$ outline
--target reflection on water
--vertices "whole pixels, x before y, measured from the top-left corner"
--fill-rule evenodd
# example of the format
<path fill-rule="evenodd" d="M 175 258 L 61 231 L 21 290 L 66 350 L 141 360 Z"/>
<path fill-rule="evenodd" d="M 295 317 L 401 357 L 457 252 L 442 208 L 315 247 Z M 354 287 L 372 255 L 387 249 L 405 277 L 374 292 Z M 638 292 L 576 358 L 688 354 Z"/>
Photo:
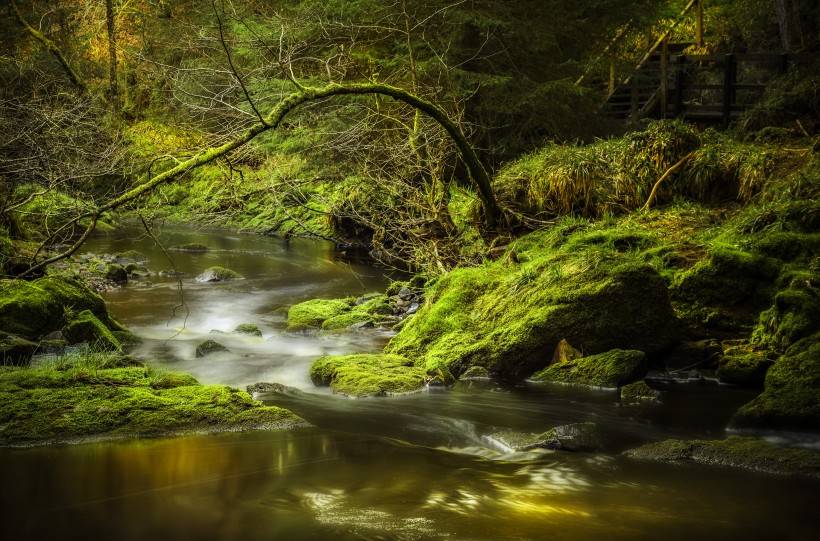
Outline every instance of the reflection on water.
<path fill-rule="evenodd" d="M 28 449 L 0 449 L 0 539 L 235 540 L 410 540 L 433 539 L 495 540 L 672 539 L 813 539 L 820 530 L 818 484 L 691 466 L 676 467 L 627 461 L 618 452 L 645 440 L 669 437 L 720 437 L 731 412 L 750 395 L 743 392 L 722 392 L 708 386 L 668 395 L 660 408 L 620 408 L 610 392 L 586 393 L 566 387 L 502 387 L 476 382 L 457 385 L 454 389 L 386 399 L 347 400 L 314 391 L 306 376 L 309 361 L 325 352 L 375 349 L 386 339 L 378 334 L 307 336 L 284 333 L 281 307 L 311 297 L 349 295 L 382 288 L 385 279 L 377 269 L 335 262 L 326 246 L 309 243 L 289 246 L 272 239 L 177 231 L 164 233 L 168 243 L 201 242 L 213 248 L 207 255 L 176 254 L 176 265 L 184 271 L 185 296 L 191 313 L 181 333 L 182 318 L 169 318 L 177 299 L 173 279 L 157 279 L 107 294 L 114 314 L 147 340 L 140 352 L 172 368 L 189 370 L 205 381 L 241 384 L 262 380 L 283 382 L 304 389 L 260 396 L 265 401 L 292 409 L 316 426 L 309 429 Z M 501 428 L 537 433 L 554 425 L 593 420 L 603 431 L 603 453 L 530 452 L 505 454 L 487 446 L 485 436 Z M 135 248 L 149 254 L 152 269 L 163 269 L 161 255 L 148 241 L 110 238 L 96 239 L 89 250 L 109 253 Z M 230 284 L 196 284 L 192 278 L 214 263 L 231 267 L 247 278 Z M 192 350 L 204 337 L 218 337 L 231 351 L 196 359 Z M 239 323 L 257 323 L 263 331 L 262 339 L 228 333 Z"/>
<path fill-rule="evenodd" d="M 0 524 L 3 539 L 328 539 L 586 539 L 601 535 L 609 539 L 810 539 L 818 526 L 816 485 L 689 467 L 671 468 L 591 455 L 551 453 L 527 463 L 492 461 L 374 437 L 305 428 L 296 432 L 241 434 L 41 449 L 0 451 L 0 470 L 5 488 L 0 499 L 5 519 Z"/>

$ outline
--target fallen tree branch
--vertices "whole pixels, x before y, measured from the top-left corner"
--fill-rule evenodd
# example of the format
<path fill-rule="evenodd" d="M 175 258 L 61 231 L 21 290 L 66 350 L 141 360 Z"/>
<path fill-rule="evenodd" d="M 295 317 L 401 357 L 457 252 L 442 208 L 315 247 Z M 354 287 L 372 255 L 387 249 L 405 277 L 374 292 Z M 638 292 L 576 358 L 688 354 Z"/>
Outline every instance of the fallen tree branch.
<path fill-rule="evenodd" d="M 646 202 L 641 209 L 643 211 L 648 210 L 655 200 L 657 192 L 662 182 L 668 178 L 685 164 L 688 160 L 694 156 L 695 152 L 693 151 L 686 155 L 668 169 L 657 181 L 654 185 Z"/>

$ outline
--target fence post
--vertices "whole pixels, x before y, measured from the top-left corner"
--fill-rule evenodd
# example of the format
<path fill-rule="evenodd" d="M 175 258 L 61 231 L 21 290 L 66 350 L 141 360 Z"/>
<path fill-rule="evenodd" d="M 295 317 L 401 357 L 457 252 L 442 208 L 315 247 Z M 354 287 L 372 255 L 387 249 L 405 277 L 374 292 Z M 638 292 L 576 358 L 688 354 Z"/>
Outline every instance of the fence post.
<path fill-rule="evenodd" d="M 724 128 L 729 126 L 731 118 L 731 112 L 734 101 L 736 74 L 736 57 L 732 54 L 726 54 L 724 57 L 724 72 L 723 95 L 723 122 Z"/>
<path fill-rule="evenodd" d="M 703 0 L 696 0 L 696 45 L 700 48 L 704 46 L 703 23 Z"/>
<path fill-rule="evenodd" d="M 669 38 L 667 37 L 662 43 L 661 49 L 660 68 L 660 98 L 661 118 L 665 119 L 667 116 L 668 88 L 668 73 L 669 51 L 668 46 Z"/>
<path fill-rule="evenodd" d="M 615 67 L 615 63 L 614 59 L 611 59 L 609 65 L 609 71 L 608 90 L 609 96 L 613 94 L 615 90 L 616 72 Z"/>
<path fill-rule="evenodd" d="M 674 108 L 676 117 L 681 117 L 684 112 L 683 107 L 684 89 L 686 78 L 686 58 L 684 54 L 677 57 L 677 62 L 675 76 L 675 99 Z"/>

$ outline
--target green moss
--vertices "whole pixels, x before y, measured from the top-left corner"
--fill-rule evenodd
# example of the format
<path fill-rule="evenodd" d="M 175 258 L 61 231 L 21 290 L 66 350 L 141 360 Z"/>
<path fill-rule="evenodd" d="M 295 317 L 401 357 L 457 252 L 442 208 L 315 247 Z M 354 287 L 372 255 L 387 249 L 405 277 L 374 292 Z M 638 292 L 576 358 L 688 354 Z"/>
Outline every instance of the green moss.
<path fill-rule="evenodd" d="M 218 385 L 201 386 L 189 375 L 172 373 L 157 373 L 143 366 L 120 368 L 99 368 L 100 363 L 82 358 L 73 363 L 34 368 L 0 370 L 0 445 L 24 445 L 79 441 L 87 437 L 104 438 L 167 435 L 191 432 L 283 428 L 299 425 L 303 422 L 292 413 L 281 408 L 264 406 L 244 392 Z"/>
<path fill-rule="evenodd" d="M 538 381 L 577 384 L 607 388 L 613 388 L 628 384 L 643 376 L 647 369 L 646 355 L 643 351 L 614 349 L 604 353 L 552 364 L 543 370 L 533 375 L 531 379 Z"/>
<path fill-rule="evenodd" d="M 694 265 L 690 270 L 680 273 L 672 286 L 672 291 L 675 298 L 707 305 L 732 306 L 745 303 L 752 299 L 760 299 L 768 284 L 774 281 L 779 271 L 777 262 L 763 256 L 728 247 L 717 247 L 711 249 L 708 258 Z"/>
<path fill-rule="evenodd" d="M 227 347 L 214 340 L 210 339 L 203 342 L 196 347 L 195 356 L 198 358 L 203 357 L 212 353 L 219 352 L 228 351 Z"/>
<path fill-rule="evenodd" d="M 291 306 L 288 312 L 288 330 L 292 331 L 296 331 L 321 328 L 323 323 L 329 319 L 349 311 L 354 299 L 348 298 L 346 299 L 315 299 L 307 301 Z"/>
<path fill-rule="evenodd" d="M 17 336 L 0 331 L 0 366 L 11 365 L 25 365 L 29 363 L 31 358 L 38 348 L 38 344 Z"/>
<path fill-rule="evenodd" d="M 627 405 L 638 405 L 650 403 L 660 403 L 661 392 L 649 386 L 645 381 L 642 380 L 622 386 L 620 390 L 620 399 L 622 404 Z"/>
<path fill-rule="evenodd" d="M 262 332 L 257 325 L 249 323 L 245 323 L 237 326 L 234 330 L 234 332 L 242 334 L 253 335 L 253 336 L 262 337 Z"/>
<path fill-rule="evenodd" d="M 457 269 L 443 276 L 428 290 L 425 304 L 388 344 L 386 351 L 417 359 L 429 370 L 442 366 L 457 375 L 473 365 L 482 366 L 505 377 L 524 378 L 545 365 L 563 338 L 585 352 L 598 353 L 620 347 L 657 353 L 675 341 L 675 322 L 664 282 L 655 269 L 641 262 L 640 255 L 627 250 L 623 253 L 595 244 L 581 248 L 581 243 L 563 242 L 565 236 L 572 240 L 577 233 L 548 230 L 528 235 L 509 247 L 521 264 L 500 260 L 477 267 Z"/>
<path fill-rule="evenodd" d="M 772 364 L 771 360 L 767 358 L 766 352 L 749 352 L 747 353 L 731 353 L 724 356 L 720 362 L 717 372 L 717 376 L 722 383 L 725 383 L 750 387 L 762 387 L 767 371 Z"/>
<path fill-rule="evenodd" d="M 109 329 L 89 310 L 84 310 L 72 318 L 62 330 L 63 334 L 70 344 L 87 343 L 94 349 L 110 351 L 117 351 L 121 350 L 121 344 Z"/>
<path fill-rule="evenodd" d="M 345 313 L 329 318 L 323 322 L 321 326 L 322 330 L 326 330 L 330 331 L 347 329 L 354 325 L 363 324 L 376 324 L 372 316 L 364 312 L 358 311 L 350 311 Z"/>
<path fill-rule="evenodd" d="M 779 291 L 775 296 L 773 305 L 767 310 L 760 314 L 759 322 L 754 331 L 753 338 L 754 342 L 765 347 L 780 351 L 786 350 L 790 345 L 820 329 L 820 290 L 816 287 L 820 282 L 816 272 L 808 272 L 796 273 L 786 277 L 787 286 Z"/>
<path fill-rule="evenodd" d="M 244 278 L 239 273 L 227 268 L 219 266 L 214 266 L 207 269 L 197 277 L 197 281 L 202 282 L 219 282 L 236 280 Z"/>
<path fill-rule="evenodd" d="M 820 478 L 820 452 L 814 450 L 782 447 L 776 446 L 762 439 L 739 437 L 730 437 L 724 440 L 678 440 L 672 439 L 646 445 L 626 452 L 627 456 L 638 459 L 672 463 L 693 462 L 707 465 L 728 467 L 780 475 Z"/>
<path fill-rule="evenodd" d="M 792 346 L 769 368 L 765 378 L 764 391 L 757 397 L 740 408 L 732 420 L 732 425 L 741 428 L 787 429 L 820 431 L 820 332 L 810 337 L 805 338 Z"/>
<path fill-rule="evenodd" d="M 393 307 L 386 295 L 378 294 L 374 294 L 357 300 L 348 310 L 325 320 L 321 326 L 323 330 L 339 330 L 346 329 L 354 325 L 366 323 L 376 326 L 384 323 L 390 319 L 384 316 L 393 315 Z"/>
<path fill-rule="evenodd" d="M 330 386 L 334 392 L 354 397 L 371 396 L 379 396 L 412 392 L 420 389 L 424 386 L 426 378 L 425 372 L 408 359 L 397 355 L 383 354 L 356 354 L 340 356 L 328 356 L 315 360 L 311 367 L 310 376 L 315 385 Z"/>
<path fill-rule="evenodd" d="M 49 276 L 32 281 L 16 280 L 0 280 L 0 329 L 31 339 L 36 339 L 45 334 L 62 328 L 65 324 L 65 313 L 67 309 L 76 312 L 88 310 L 108 326 L 111 322 L 102 299 L 78 281 L 69 278 L 53 277 Z"/>

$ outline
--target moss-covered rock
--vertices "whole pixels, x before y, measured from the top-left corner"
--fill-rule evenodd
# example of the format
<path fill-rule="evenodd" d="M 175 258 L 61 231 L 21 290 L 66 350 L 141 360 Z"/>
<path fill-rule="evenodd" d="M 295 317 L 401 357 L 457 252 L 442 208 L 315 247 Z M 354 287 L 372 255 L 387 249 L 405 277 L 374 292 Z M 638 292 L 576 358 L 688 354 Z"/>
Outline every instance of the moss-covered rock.
<path fill-rule="evenodd" d="M 759 322 L 753 333 L 753 341 L 765 347 L 782 352 L 797 341 L 814 333 L 820 331 L 820 276 L 815 272 L 792 272 L 783 278 L 788 284 L 775 295 L 773 305 L 767 310 L 760 314 Z"/>
<path fill-rule="evenodd" d="M 237 326 L 234 330 L 235 333 L 250 335 L 260 337 L 262 337 L 262 332 L 256 324 L 246 323 Z"/>
<path fill-rule="evenodd" d="M 349 312 L 353 303 L 353 299 L 348 298 L 346 299 L 313 299 L 291 306 L 287 313 L 288 330 L 293 331 L 297 331 L 321 328 L 324 322 L 332 318 Z"/>
<path fill-rule="evenodd" d="M 708 465 L 728 467 L 780 475 L 820 478 L 820 452 L 815 450 L 778 447 L 762 439 L 742 437 L 730 437 L 724 440 L 678 440 L 672 439 L 646 445 L 626 452 L 626 456 L 637 459 L 671 463 L 680 463 L 691 462 Z"/>
<path fill-rule="evenodd" d="M 645 381 L 642 380 L 625 385 L 620 388 L 620 396 L 621 404 L 626 405 L 660 404 L 661 392 L 649 386 Z"/>
<path fill-rule="evenodd" d="M 115 438 L 240 430 L 288 428 L 305 424 L 296 415 L 282 408 L 265 406 L 253 400 L 247 393 L 219 385 L 201 385 L 190 375 L 155 371 L 144 366 L 109 367 L 121 364 L 130 365 L 134 363 L 107 362 L 113 357 L 103 358 L 104 363 L 81 358 L 76 364 L 31 368 L 7 369 L 0 373 L 0 446 L 82 441 L 88 438 Z"/>
<path fill-rule="evenodd" d="M 128 272 L 124 266 L 117 264 L 109 264 L 106 268 L 104 274 L 105 278 L 117 284 L 126 284 L 128 280 Z"/>
<path fill-rule="evenodd" d="M 89 310 L 84 310 L 72 318 L 62 330 L 63 335 L 69 344 L 86 343 L 94 349 L 108 351 L 120 351 L 122 346 L 119 341 L 109 329 Z"/>
<path fill-rule="evenodd" d="M 378 396 L 406 393 L 419 390 L 425 385 L 426 373 L 409 359 L 397 355 L 383 354 L 356 354 L 339 356 L 326 356 L 314 361 L 310 370 L 310 378 L 316 386 L 329 386 L 334 392 L 353 397 Z"/>
<path fill-rule="evenodd" d="M 478 379 L 489 379 L 490 375 L 488 370 L 481 366 L 472 366 L 460 375 L 459 379 L 463 380 Z"/>
<path fill-rule="evenodd" d="M 321 329 L 327 331 L 335 331 L 356 328 L 382 326 L 393 322 L 397 319 L 392 316 L 394 308 L 386 294 L 372 293 L 363 296 L 357 299 L 352 298 L 334 299 L 315 299 L 303 302 L 292 306 L 288 312 L 288 330 Z"/>
<path fill-rule="evenodd" d="M 115 327 L 108 314 L 102 298 L 90 290 L 80 282 L 69 278 L 48 276 L 33 281 L 17 280 L 0 280 L 0 329 L 33 340 L 53 331 L 60 330 L 66 323 L 66 313 L 88 310 L 111 329 Z"/>
<path fill-rule="evenodd" d="M 728 247 L 716 246 L 711 249 L 708 257 L 687 270 L 676 275 L 672 284 L 671 293 L 674 300 L 680 304 L 680 312 L 693 322 L 713 329 L 735 331 L 752 326 L 758 312 L 770 302 L 773 284 L 780 269 L 778 261 L 759 254 Z"/>
<path fill-rule="evenodd" d="M 790 347 L 785 354 L 773 364 L 766 374 L 763 392 L 750 402 L 742 406 L 732 419 L 732 426 L 740 428 L 803 430 L 820 431 L 820 333 L 802 340 Z"/>
<path fill-rule="evenodd" d="M 25 365 L 29 363 L 32 357 L 38 348 L 38 344 L 20 337 L 0 331 L 0 365 Z"/>
<path fill-rule="evenodd" d="M 221 282 L 237 280 L 243 278 L 242 275 L 230 269 L 219 266 L 214 266 L 207 269 L 195 279 L 199 282 Z"/>
<path fill-rule="evenodd" d="M 718 368 L 717 375 L 721 383 L 750 387 L 762 387 L 765 379 L 766 373 L 769 368 L 774 362 L 768 358 L 766 352 L 730 352 L 723 357 Z"/>
<path fill-rule="evenodd" d="M 209 339 L 197 345 L 195 352 L 195 357 L 200 358 L 213 353 L 219 352 L 228 351 L 228 348 L 216 341 L 211 339 Z"/>
<path fill-rule="evenodd" d="M 531 379 L 535 381 L 575 384 L 606 388 L 616 388 L 632 382 L 644 376 L 647 369 L 647 362 L 646 355 L 643 351 L 614 349 L 604 353 L 553 364 L 533 375 Z"/>
<path fill-rule="evenodd" d="M 530 234 L 513 247 L 523 264 L 519 266 L 500 261 L 478 267 L 457 269 L 444 276 L 430 289 L 426 303 L 389 343 L 385 351 L 420 360 L 426 367 L 445 366 L 455 375 L 474 365 L 480 365 L 503 377 L 524 378 L 548 364 L 557 345 L 563 338 L 585 353 L 594 354 L 617 348 L 639 349 L 653 355 L 667 348 L 677 339 L 677 329 L 664 281 L 652 267 L 636 262 L 630 256 L 592 248 L 549 247 L 540 234 Z"/>
<path fill-rule="evenodd" d="M 538 449 L 548 449 L 578 452 L 595 451 L 601 447 L 601 440 L 596 423 L 586 422 L 558 426 L 539 434 L 531 433 L 522 433 L 508 430 L 496 432 L 484 437 L 487 442 L 505 452 L 517 452 Z"/>

